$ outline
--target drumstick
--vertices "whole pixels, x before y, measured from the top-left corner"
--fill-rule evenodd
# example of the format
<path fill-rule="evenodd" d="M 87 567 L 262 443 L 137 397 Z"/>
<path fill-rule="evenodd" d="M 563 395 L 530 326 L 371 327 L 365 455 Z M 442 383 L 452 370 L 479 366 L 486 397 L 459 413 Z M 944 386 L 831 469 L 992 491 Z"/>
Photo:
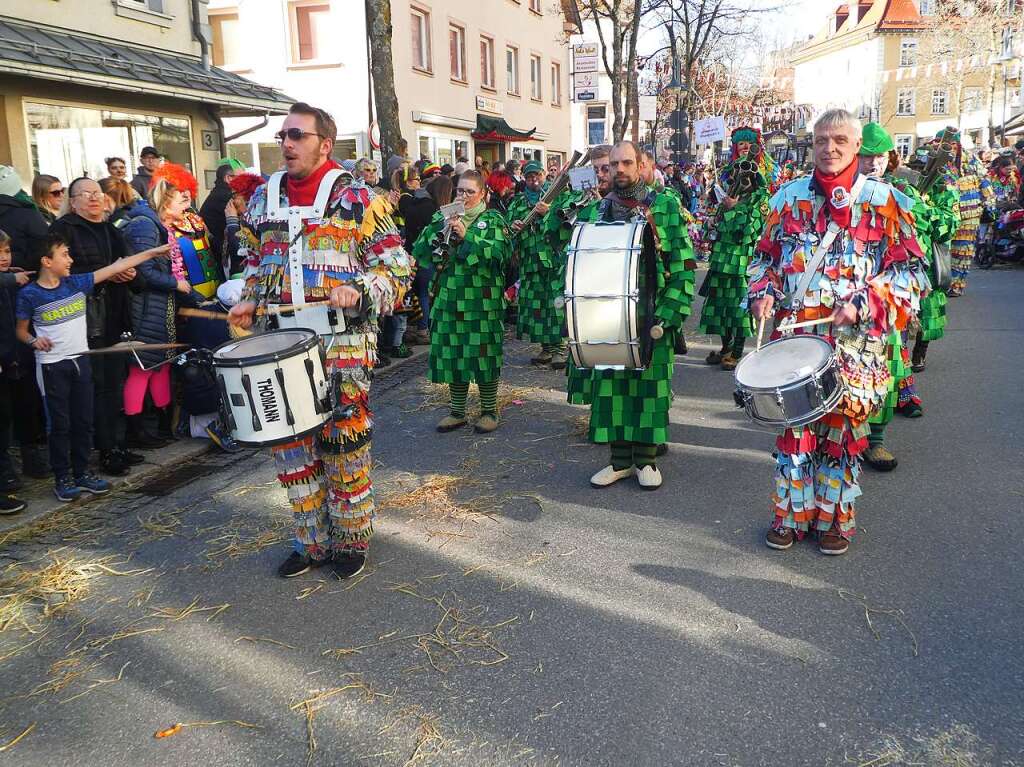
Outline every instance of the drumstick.
<path fill-rule="evenodd" d="M 761 317 L 759 322 L 757 340 L 756 347 L 755 351 L 761 349 L 763 333 L 766 322 L 766 317 Z"/>
<path fill-rule="evenodd" d="M 180 316 L 229 321 L 229 315 L 226 313 L 217 312 L 206 310 L 187 308 L 178 309 L 178 315 Z"/>
<path fill-rule="evenodd" d="M 780 325 L 778 329 L 780 332 L 784 332 L 795 329 L 805 327 L 822 324 L 829 324 L 833 322 L 835 318 L 834 316 L 830 316 L 824 318 L 809 320 L 797 323 Z"/>

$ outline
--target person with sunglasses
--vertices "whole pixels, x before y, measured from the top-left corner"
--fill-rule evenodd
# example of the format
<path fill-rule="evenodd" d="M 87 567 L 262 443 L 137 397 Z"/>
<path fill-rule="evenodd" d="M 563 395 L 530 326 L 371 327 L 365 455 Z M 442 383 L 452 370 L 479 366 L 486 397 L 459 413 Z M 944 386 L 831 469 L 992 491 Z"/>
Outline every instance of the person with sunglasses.
<path fill-rule="evenodd" d="M 455 198 L 465 204 L 464 215 L 447 220 L 440 210 L 415 242 L 413 254 L 417 262 L 433 262 L 435 272 L 432 294 L 429 375 L 431 381 L 449 385 L 450 413 L 437 424 L 437 430 L 443 433 L 456 430 L 467 424 L 466 403 L 470 383 L 476 381 L 479 390 L 481 414 L 474 427 L 477 433 L 492 433 L 498 426 L 497 389 L 502 365 L 505 303 L 503 296 L 505 268 L 511 257 L 510 234 L 500 213 L 486 207 L 485 184 L 480 172 L 467 170 L 460 176 Z"/>
<path fill-rule="evenodd" d="M 269 305 L 322 303 L 346 313 L 346 330 L 325 336 L 327 370 L 332 379 L 331 390 L 340 392 L 336 413 L 318 434 L 272 448 L 281 482 L 287 490 L 294 517 L 294 550 L 278 569 L 280 577 L 293 577 L 331 563 L 338 578 L 351 578 L 364 568 L 374 530 L 375 506 L 370 474 L 372 423 L 368 405 L 370 383 L 377 358 L 378 320 L 399 303 L 412 281 L 411 263 L 391 215 L 395 207 L 390 197 L 375 195 L 361 179 L 343 182 L 340 166 L 330 158 L 338 130 L 332 117 L 323 110 L 302 102 L 292 105 L 277 136 L 285 168 L 254 192 L 240 224 L 248 233 L 239 239 L 246 261 L 243 297 L 229 312 L 231 323 L 249 329 L 258 315 L 262 322 Z M 302 269 L 289 269 L 290 250 L 300 257 Z M 289 219 L 290 207 L 302 208 L 301 216 Z"/>
<path fill-rule="evenodd" d="M 46 174 L 39 174 L 33 179 L 32 188 L 32 197 L 39 211 L 47 222 L 51 225 L 61 214 L 61 208 L 65 200 L 65 188 L 59 179 L 54 176 Z"/>

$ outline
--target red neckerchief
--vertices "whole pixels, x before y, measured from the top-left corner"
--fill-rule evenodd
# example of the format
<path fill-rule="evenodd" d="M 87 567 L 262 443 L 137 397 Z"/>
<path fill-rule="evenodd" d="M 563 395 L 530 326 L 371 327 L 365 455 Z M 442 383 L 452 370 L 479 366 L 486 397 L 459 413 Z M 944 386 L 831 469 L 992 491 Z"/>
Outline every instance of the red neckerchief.
<path fill-rule="evenodd" d="M 321 181 L 328 171 L 332 169 L 340 169 L 341 166 L 332 160 L 328 160 L 304 179 L 296 180 L 290 176 L 286 176 L 286 190 L 289 204 L 295 206 L 311 206 L 314 202 Z"/>
<path fill-rule="evenodd" d="M 826 174 L 816 169 L 813 175 L 815 186 L 826 199 L 831 220 L 845 228 L 849 226 L 854 202 L 851 198 L 850 192 L 858 174 L 858 160 L 856 159 L 845 169 L 836 174 Z M 837 207 L 835 203 L 843 199 L 846 201 L 846 205 Z M 836 189 L 842 189 L 844 193 L 836 193 Z"/>

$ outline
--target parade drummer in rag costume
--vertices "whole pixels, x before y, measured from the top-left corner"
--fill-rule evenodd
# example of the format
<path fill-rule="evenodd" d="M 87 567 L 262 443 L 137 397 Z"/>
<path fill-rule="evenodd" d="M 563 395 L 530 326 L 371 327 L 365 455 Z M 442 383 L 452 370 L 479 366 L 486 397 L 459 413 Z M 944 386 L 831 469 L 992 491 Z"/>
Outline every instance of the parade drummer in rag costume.
<path fill-rule="evenodd" d="M 864 177 L 857 171 L 862 129 L 858 120 L 845 110 L 829 110 L 813 126 L 815 171 L 812 176 L 795 180 L 778 191 L 771 200 L 767 227 L 749 269 L 749 296 L 752 313 L 759 322 L 821 320 L 797 331 L 823 336 L 835 346 L 846 393 L 835 408 L 818 421 L 803 427 L 787 428 L 777 441 L 775 490 L 772 497 L 773 520 L 766 537 L 767 546 L 784 551 L 810 532 L 817 533 L 820 552 L 833 555 L 844 554 L 856 529 L 854 503 L 861 494 L 859 479 L 861 454 L 868 448 L 868 417 L 881 406 L 888 392 L 889 374 L 885 356 L 885 334 L 892 328 L 901 331 L 918 311 L 920 298 L 928 285 L 923 256 L 915 237 L 911 200 L 882 180 Z"/>
<path fill-rule="evenodd" d="M 632 142 L 622 141 L 613 147 L 610 157 L 613 187 L 607 196 L 580 211 L 578 218 L 580 222 L 646 220 L 653 230 L 660 266 L 656 288 L 655 319 L 665 330 L 664 336 L 654 342 L 651 364 L 644 370 L 597 369 L 579 372 L 588 378 L 591 406 L 589 435 L 592 442 L 610 444 L 611 463 L 591 477 L 593 487 L 605 487 L 635 474 L 642 489 L 653 490 L 661 486 L 662 477 L 655 461 L 657 446 L 667 442 L 668 414 L 672 399 L 671 381 L 674 361 L 673 340 L 689 313 L 693 296 L 694 264 L 692 247 L 676 196 L 648 190 L 640 174 L 641 151 Z"/>
<path fill-rule="evenodd" d="M 967 276 L 976 251 L 978 232 L 984 218 L 991 220 L 994 213 L 995 199 L 986 170 L 977 159 L 964 154 L 959 131 L 948 128 L 945 133 L 954 150 L 949 164 L 956 181 L 959 198 L 958 210 L 960 218 L 960 226 L 953 239 L 951 247 L 952 273 L 954 277 L 947 293 L 949 297 L 960 297 L 966 289 Z M 940 133 L 936 141 L 944 134 Z"/>
<path fill-rule="evenodd" d="M 450 432 L 467 424 L 466 403 L 470 383 L 476 381 L 479 390 L 481 414 L 474 427 L 477 433 L 490 433 L 498 427 L 497 392 L 502 363 L 505 301 L 503 293 L 505 269 L 511 257 L 510 236 L 501 213 L 486 206 L 484 178 L 476 171 L 465 171 L 459 178 L 456 195 L 465 205 L 465 215 L 446 220 L 442 211 L 438 212 L 416 241 L 413 254 L 417 262 L 432 262 L 435 270 L 431 303 L 431 325 L 429 375 L 431 382 L 448 384 L 450 397 L 450 413 L 436 425 L 439 432 Z"/>
<path fill-rule="evenodd" d="M 542 202 L 544 170 L 540 162 L 532 161 L 524 165 L 525 187 L 513 200 L 506 215 L 513 233 L 513 252 L 518 261 L 520 281 L 518 295 L 517 336 L 541 345 L 540 353 L 531 359 L 531 363 L 561 370 L 566 366 L 566 348 L 562 333 L 564 322 L 564 310 L 555 306 L 555 297 L 560 294 L 555 288 L 558 267 L 543 226 L 543 217 L 549 212 L 549 205 Z M 524 221 L 534 209 L 539 215 L 524 232 L 523 227 Z"/>
<path fill-rule="evenodd" d="M 329 113 L 304 103 L 293 104 L 278 136 L 286 169 L 254 192 L 242 223 L 253 236 L 239 238 L 240 248 L 254 242 L 248 251 L 243 300 L 229 311 L 232 323 L 249 328 L 268 303 L 297 304 L 322 301 L 346 311 L 346 332 L 334 335 L 327 354 L 327 370 L 340 391 L 335 416 L 318 435 L 273 448 L 280 480 L 287 490 L 295 521 L 295 549 L 277 572 L 288 578 L 332 562 L 339 578 L 351 577 L 363 569 L 373 531 L 374 497 L 370 475 L 372 419 L 367 402 L 376 355 L 377 318 L 394 308 L 411 281 L 411 262 L 391 218 L 392 202 L 388 197 L 374 195 L 361 181 L 346 184 L 330 155 L 338 131 Z M 309 206 L 302 221 L 289 222 L 289 206 Z M 302 265 L 289 264 L 289 253 L 297 246 Z"/>
<path fill-rule="evenodd" d="M 759 131 L 749 127 L 740 127 L 732 132 L 731 161 L 723 168 L 717 192 L 721 197 L 714 221 L 709 269 L 699 292 L 706 299 L 703 305 L 699 325 L 700 332 L 722 336 L 722 345 L 720 351 L 712 351 L 705 360 L 710 365 L 719 364 L 723 370 L 734 370 L 743 354 L 746 338 L 752 335 L 752 321 L 746 307 L 746 268 L 764 228 L 764 220 L 767 213 L 768 188 L 772 174 L 772 165 L 765 155 Z M 737 164 L 750 160 L 757 165 L 756 175 L 747 177 L 749 186 L 737 189 L 737 197 L 729 196 L 728 191 L 735 185 L 739 172 Z"/>
<path fill-rule="evenodd" d="M 860 173 L 867 176 L 881 177 L 912 200 L 916 239 L 931 270 L 934 245 L 948 243 L 957 229 L 956 194 L 940 174 L 923 195 L 907 180 L 894 174 L 899 165 L 899 155 L 895 152 L 893 140 L 879 123 L 868 123 L 863 128 L 862 148 L 859 153 Z M 880 471 L 890 471 L 897 466 L 898 460 L 884 444 L 885 431 L 896 411 L 907 417 L 919 417 L 923 412 L 912 370 L 908 344 L 911 326 L 901 331 L 889 328 L 886 353 L 890 373 L 892 377 L 888 394 L 882 406 L 869 420 L 870 425 L 869 448 L 864 454 L 865 463 Z M 923 324 L 922 314 L 933 293 L 943 294 L 933 288 L 921 301 L 920 314 L 912 319 L 912 326 Z"/>

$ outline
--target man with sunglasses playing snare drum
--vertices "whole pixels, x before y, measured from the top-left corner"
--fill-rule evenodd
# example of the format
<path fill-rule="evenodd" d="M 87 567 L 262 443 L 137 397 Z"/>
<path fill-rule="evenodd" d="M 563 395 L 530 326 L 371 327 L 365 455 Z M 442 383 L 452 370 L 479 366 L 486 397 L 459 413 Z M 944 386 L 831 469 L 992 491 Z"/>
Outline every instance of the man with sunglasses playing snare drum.
<path fill-rule="evenodd" d="M 340 166 L 330 159 L 336 136 L 336 124 L 327 112 L 304 103 L 293 104 L 278 136 L 285 167 L 251 197 L 244 223 L 252 232 L 245 240 L 257 244 L 246 254 L 244 299 L 230 311 L 230 322 L 247 329 L 268 305 L 321 303 L 359 315 L 346 317 L 347 327 L 328 343 L 327 369 L 340 393 L 334 416 L 317 435 L 272 448 L 294 514 L 295 530 L 294 551 L 277 571 L 283 577 L 293 577 L 332 562 L 339 578 L 350 578 L 363 570 L 373 530 L 374 498 L 369 472 L 372 423 L 367 401 L 375 359 L 379 316 L 389 314 L 408 288 L 412 277 L 411 262 L 391 217 L 393 200 L 373 193 L 361 180 L 343 181 Z M 294 205 L 308 208 L 303 220 L 289 222 L 288 211 Z M 301 255 L 301 268 L 288 265 L 296 247 Z"/>

